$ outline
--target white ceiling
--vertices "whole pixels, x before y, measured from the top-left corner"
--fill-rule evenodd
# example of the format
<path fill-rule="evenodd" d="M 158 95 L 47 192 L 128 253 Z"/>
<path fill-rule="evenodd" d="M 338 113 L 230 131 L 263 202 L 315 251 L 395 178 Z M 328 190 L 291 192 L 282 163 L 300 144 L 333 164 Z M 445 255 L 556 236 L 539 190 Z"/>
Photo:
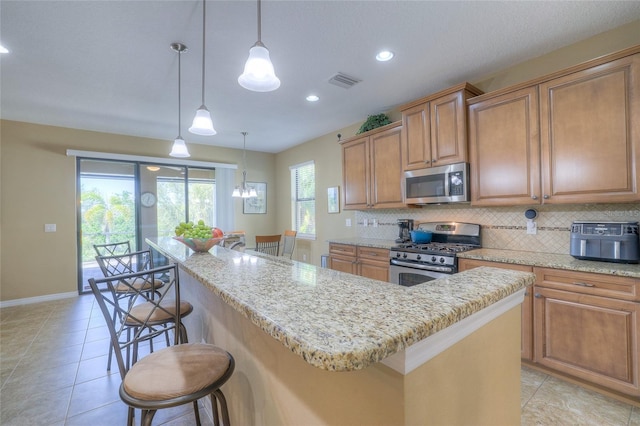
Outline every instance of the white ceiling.
<path fill-rule="evenodd" d="M 177 54 L 168 47 L 174 41 L 184 42 L 190 50 L 182 56 L 182 135 L 188 143 L 242 148 L 241 131 L 247 131 L 247 149 L 276 153 L 402 104 L 464 81 L 471 81 L 640 18 L 640 1 L 329 1 L 262 1 L 262 39 L 269 51 L 282 87 L 273 92 L 259 93 L 243 90 L 236 81 L 257 38 L 257 2 L 207 0 L 206 104 L 212 113 L 218 134 L 211 137 L 195 136 L 186 131 L 201 100 L 202 2 L 185 0 L 89 1 L 0 1 L 0 42 L 12 52 L 1 56 L 1 117 L 5 119 L 161 139 L 168 145 L 177 135 Z M 348 90 L 328 84 L 327 80 L 338 71 L 360 78 L 362 82 Z M 381 64 L 373 58 L 382 47 L 396 52 L 395 60 Z M 321 97 L 315 104 L 304 100 L 311 92 Z"/>

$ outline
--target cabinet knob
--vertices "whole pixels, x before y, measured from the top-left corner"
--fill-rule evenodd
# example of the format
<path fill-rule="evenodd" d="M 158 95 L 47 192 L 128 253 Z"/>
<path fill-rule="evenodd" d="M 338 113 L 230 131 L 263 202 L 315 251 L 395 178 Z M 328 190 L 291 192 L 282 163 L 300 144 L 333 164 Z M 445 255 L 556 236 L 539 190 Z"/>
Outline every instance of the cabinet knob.
<path fill-rule="evenodd" d="M 548 195 L 544 195 L 543 197 L 544 199 L 548 199 L 551 197 Z"/>
<path fill-rule="evenodd" d="M 538 196 L 537 195 L 533 195 L 530 197 L 534 200 L 537 200 L 538 198 Z"/>
<path fill-rule="evenodd" d="M 539 293 L 535 293 L 534 296 L 536 298 L 543 298 L 543 296 Z"/>
<path fill-rule="evenodd" d="M 425 163 L 428 164 L 430 163 L 430 160 L 426 160 Z"/>
<path fill-rule="evenodd" d="M 432 163 L 436 163 L 437 161 L 438 160 L 434 159 L 433 158 Z"/>

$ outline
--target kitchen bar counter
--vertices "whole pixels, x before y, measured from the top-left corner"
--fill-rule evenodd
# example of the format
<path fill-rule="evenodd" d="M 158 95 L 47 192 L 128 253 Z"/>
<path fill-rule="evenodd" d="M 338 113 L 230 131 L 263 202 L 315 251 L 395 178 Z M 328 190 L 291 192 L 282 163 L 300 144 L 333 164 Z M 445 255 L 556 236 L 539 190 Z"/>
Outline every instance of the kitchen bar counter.
<path fill-rule="evenodd" d="M 520 424 L 520 321 L 524 287 L 533 283 L 533 274 L 493 268 L 479 268 L 409 288 L 266 255 L 257 256 L 215 246 L 209 253 L 195 254 L 175 240 L 167 238 L 159 241 L 146 240 L 153 248 L 179 264 L 181 296 L 195 306 L 193 312 L 184 319 L 190 342 L 206 341 L 223 347 L 235 357 L 235 372 L 223 387 L 232 423 L 252 425 L 419 425 Z"/>
<path fill-rule="evenodd" d="M 487 268 L 481 268 L 413 287 L 407 288 L 281 258 L 259 257 L 215 246 L 209 253 L 194 253 L 171 237 L 158 241 L 146 240 L 152 247 L 181 264 L 183 270 L 283 345 L 313 366 L 330 371 L 347 371 L 361 369 L 381 361 L 466 318 L 500 301 L 533 283 L 533 274 Z"/>
<path fill-rule="evenodd" d="M 606 274 L 637 278 L 640 278 L 640 266 L 637 264 L 629 264 L 583 260 L 577 259 L 569 255 L 560 254 L 492 249 L 483 248 L 457 254 L 458 258 L 463 258 L 496 262 L 525 265 L 540 267 Z"/>

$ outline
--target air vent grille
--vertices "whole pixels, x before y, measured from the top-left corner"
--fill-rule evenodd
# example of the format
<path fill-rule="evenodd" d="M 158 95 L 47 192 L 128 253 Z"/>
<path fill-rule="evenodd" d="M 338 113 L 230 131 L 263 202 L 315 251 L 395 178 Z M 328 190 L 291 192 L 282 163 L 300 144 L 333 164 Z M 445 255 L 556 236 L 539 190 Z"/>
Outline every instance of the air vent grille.
<path fill-rule="evenodd" d="M 331 84 L 347 89 L 362 81 L 363 80 L 339 72 L 330 78 L 328 82 Z"/>

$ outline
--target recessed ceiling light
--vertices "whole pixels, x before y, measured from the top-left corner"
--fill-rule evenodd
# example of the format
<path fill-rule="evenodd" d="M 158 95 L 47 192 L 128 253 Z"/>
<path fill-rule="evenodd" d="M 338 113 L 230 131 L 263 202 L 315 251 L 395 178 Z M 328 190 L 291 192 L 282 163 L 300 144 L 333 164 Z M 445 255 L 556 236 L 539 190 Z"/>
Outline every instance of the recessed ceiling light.
<path fill-rule="evenodd" d="M 0 43 L 0 53 L 9 53 L 9 50 L 2 45 Z"/>
<path fill-rule="evenodd" d="M 306 100 L 310 102 L 315 102 L 319 100 L 319 97 L 316 95 L 310 95 L 306 97 Z"/>
<path fill-rule="evenodd" d="M 376 60 L 381 61 L 388 61 L 392 59 L 394 57 L 394 53 L 390 51 L 386 50 L 382 50 L 384 51 L 380 51 L 376 56 Z"/>

